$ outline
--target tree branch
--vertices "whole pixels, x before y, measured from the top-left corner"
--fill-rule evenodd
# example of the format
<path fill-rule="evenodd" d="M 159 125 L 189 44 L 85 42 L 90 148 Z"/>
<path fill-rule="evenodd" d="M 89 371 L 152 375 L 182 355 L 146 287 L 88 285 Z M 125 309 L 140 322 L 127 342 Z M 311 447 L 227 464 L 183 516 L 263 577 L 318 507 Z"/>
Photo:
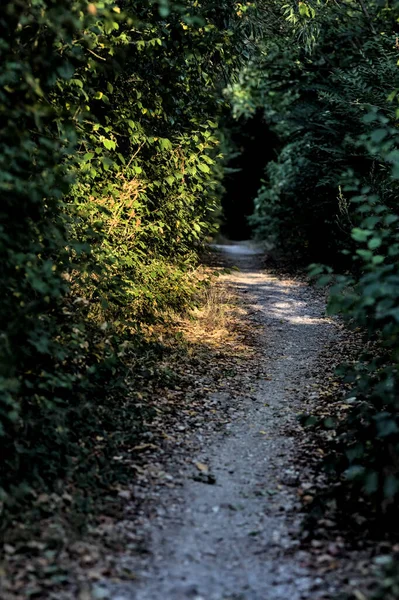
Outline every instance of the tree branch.
<path fill-rule="evenodd" d="M 377 35 L 377 32 L 375 28 L 366 6 L 364 0 L 358 0 L 359 3 L 361 7 L 361 9 L 367 21 L 370 28 L 370 29 L 374 35 Z"/>

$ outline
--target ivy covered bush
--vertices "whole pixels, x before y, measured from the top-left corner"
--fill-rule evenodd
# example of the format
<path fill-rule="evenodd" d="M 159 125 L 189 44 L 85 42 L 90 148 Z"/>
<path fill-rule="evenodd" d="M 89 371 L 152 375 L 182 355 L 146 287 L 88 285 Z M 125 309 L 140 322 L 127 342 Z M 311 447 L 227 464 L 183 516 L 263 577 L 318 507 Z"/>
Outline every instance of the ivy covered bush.
<path fill-rule="evenodd" d="M 224 101 L 218 90 L 241 62 L 251 28 L 252 5 L 244 7 L 230 0 L 179 3 L 175 6 L 163 1 L 14 0 L 3 3 L 0 18 L 0 114 L 1 122 L 0 179 L 1 193 L 0 220 L 1 284 L 0 383 L 1 495 L 8 502 L 24 494 L 33 480 L 52 483 L 71 469 L 84 468 L 84 456 L 91 460 L 94 434 L 107 436 L 110 447 L 132 437 L 140 426 L 141 408 L 135 406 L 134 376 L 126 403 L 127 367 L 139 343 L 140 324 L 155 322 L 171 311 L 182 310 L 194 302 L 199 283 L 193 273 L 197 252 L 214 227 L 221 173 L 217 120 Z"/>

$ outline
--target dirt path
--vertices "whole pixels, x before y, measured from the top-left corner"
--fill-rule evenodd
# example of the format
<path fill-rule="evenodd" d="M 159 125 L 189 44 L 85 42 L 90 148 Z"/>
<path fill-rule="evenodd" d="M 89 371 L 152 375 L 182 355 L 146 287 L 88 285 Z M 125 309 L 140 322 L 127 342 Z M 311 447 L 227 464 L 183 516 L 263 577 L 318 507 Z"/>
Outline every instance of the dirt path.
<path fill-rule="evenodd" d="M 225 425 L 225 431 L 215 435 L 203 450 L 204 461 L 209 465 L 215 482 L 204 473 L 203 482 L 188 478 L 180 495 L 164 490 L 157 517 L 150 525 L 151 554 L 141 561 L 136 580 L 130 583 L 107 585 L 112 600 L 299 600 L 303 598 L 319 599 L 327 592 L 333 592 L 305 565 L 299 545 L 300 525 L 300 503 L 297 493 L 299 474 L 294 459 L 298 435 L 297 414 L 303 410 L 299 397 L 310 393 L 313 384 L 312 367 L 325 344 L 334 339 L 336 326 L 324 316 L 324 303 L 312 289 L 296 281 L 280 279 L 261 271 L 259 258 L 249 246 L 233 246 L 224 250 L 234 254 L 234 261 L 241 270 L 225 276 L 227 284 L 234 287 L 243 299 L 259 329 L 262 347 L 261 356 L 267 376 L 253 382 L 242 407 L 241 417 Z M 135 559 L 125 556 L 127 564 Z M 242 385 L 248 387 L 248 382 L 243 380 Z"/>

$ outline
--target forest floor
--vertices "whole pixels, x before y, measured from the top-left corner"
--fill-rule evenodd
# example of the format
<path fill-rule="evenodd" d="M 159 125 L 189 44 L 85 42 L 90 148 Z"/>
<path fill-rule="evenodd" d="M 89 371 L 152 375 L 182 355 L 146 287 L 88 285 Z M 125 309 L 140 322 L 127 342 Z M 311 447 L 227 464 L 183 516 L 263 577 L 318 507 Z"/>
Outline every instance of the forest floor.
<path fill-rule="evenodd" d="M 291 600 L 335 598 L 350 587 L 355 598 L 362 600 L 362 564 L 369 559 L 369 551 L 351 547 L 335 524 L 321 517 L 318 537 L 311 539 L 304 525 L 304 515 L 315 500 L 314 488 L 323 484 L 323 475 L 313 467 L 324 450 L 312 445 L 297 416 L 312 409 L 328 386 L 335 386 L 332 366 L 339 361 L 340 344 L 348 335 L 338 320 L 325 317 L 325 294 L 309 286 L 300 277 L 275 275 L 262 269 L 262 255 L 254 246 L 242 244 L 217 248 L 220 276 L 209 291 L 206 305 L 191 319 L 181 320 L 175 327 L 185 339 L 185 350 L 169 354 L 165 366 L 175 377 L 175 385 L 159 386 L 153 398 L 156 417 L 150 421 L 144 438 L 127 457 L 113 457 L 129 462 L 133 483 L 114 489 L 118 508 L 112 511 L 106 502 L 83 536 L 63 534 L 66 540 L 55 552 L 46 550 L 48 530 L 55 525 L 43 523 L 39 537 L 30 545 L 31 555 L 22 566 L 17 545 L 8 544 L 14 582 L 6 578 L 6 600 L 36 597 L 63 600 Z M 226 273 L 223 266 L 237 266 Z"/>

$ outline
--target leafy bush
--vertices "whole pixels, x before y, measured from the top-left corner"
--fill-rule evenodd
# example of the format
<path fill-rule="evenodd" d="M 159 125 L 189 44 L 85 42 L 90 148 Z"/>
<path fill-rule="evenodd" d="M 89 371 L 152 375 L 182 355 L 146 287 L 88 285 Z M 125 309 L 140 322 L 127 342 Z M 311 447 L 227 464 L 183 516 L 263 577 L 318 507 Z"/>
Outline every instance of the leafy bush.
<path fill-rule="evenodd" d="M 359 489 L 371 496 L 386 509 L 399 497 L 399 348 L 399 278 L 397 273 L 399 245 L 398 226 L 399 218 L 393 199 L 396 194 L 398 177 L 397 152 L 398 137 L 387 118 L 379 116 L 374 110 L 364 118 L 375 127 L 370 133 L 362 136 L 360 142 L 374 160 L 374 177 L 377 184 L 367 186 L 351 173 L 343 190 L 350 195 L 350 200 L 357 227 L 352 229 L 351 236 L 356 245 L 353 258 L 355 276 L 347 274 L 337 276 L 330 292 L 329 312 L 341 314 L 349 320 L 361 326 L 366 338 L 374 342 L 372 355 L 364 355 L 361 361 L 349 376 L 353 383 L 351 396 L 352 408 L 347 420 L 340 426 L 338 441 L 345 458 L 341 465 L 346 477 Z"/>
<path fill-rule="evenodd" d="M 276 159 L 265 167 L 265 180 L 256 199 L 252 222 L 261 238 L 271 240 L 296 260 L 324 262 L 328 267 L 313 266 L 311 273 L 320 278 L 320 284 L 331 283 L 329 311 L 343 315 L 350 324 L 361 327 L 367 341 L 372 342 L 373 354 L 363 356 L 358 365 L 347 370 L 346 377 L 352 382 L 351 409 L 346 419 L 338 425 L 334 446 L 337 473 L 353 491 L 353 497 L 368 495 L 379 512 L 396 506 L 399 495 L 399 426 L 398 373 L 399 364 L 398 191 L 398 82 L 396 33 L 399 4 L 369 0 L 365 3 L 349 2 L 344 5 L 324 2 L 289 3 L 274 10 L 286 23 L 265 41 L 259 58 L 244 69 L 238 82 L 229 88 L 238 114 L 251 114 L 262 108 L 266 121 L 279 138 Z"/>
<path fill-rule="evenodd" d="M 378 106 L 391 119 L 395 112 L 386 100 L 395 77 L 396 55 L 393 36 L 374 37 L 363 14 L 353 2 L 343 8 L 332 4 L 320 6 L 300 2 L 302 12 L 308 4 L 312 18 L 287 5 L 276 10 L 280 20 L 293 24 L 280 27 L 280 31 L 265 40 L 261 57 L 243 71 L 240 82 L 230 87 L 230 96 L 235 104 L 237 114 L 250 114 L 262 109 L 266 123 L 279 138 L 276 148 L 277 158 L 266 165 L 265 180 L 255 200 L 255 211 L 251 221 L 260 237 L 274 240 L 279 247 L 300 258 L 347 264 L 339 251 L 348 247 L 352 223 L 347 200 L 340 187 L 343 173 L 350 169 L 366 179 L 372 168 L 372 159 L 358 142 L 359 136 L 373 129 L 363 119 L 370 106 Z M 376 25 L 387 30 L 395 23 L 394 11 L 384 11 L 383 16 L 376 14 Z"/>
<path fill-rule="evenodd" d="M 0 106 L 2 146 L 0 154 L 0 184 L 3 196 L 0 210 L 1 286 L 1 363 L 0 432 L 3 454 L 0 475 L 4 498 L 11 500 L 10 492 L 23 482 L 37 479 L 51 484 L 92 452 L 94 431 L 107 431 L 108 439 L 132 435 L 140 425 L 140 408 L 127 373 L 138 350 L 140 326 L 193 304 L 199 284 L 192 272 L 198 250 L 214 227 L 213 214 L 217 207 L 221 168 L 217 119 L 222 102 L 217 93 L 220 80 L 239 66 L 250 30 L 251 10 L 238 11 L 233 1 L 172 4 L 165 1 L 103 0 L 93 3 L 82 0 L 34 0 L 5 2 L 0 18 Z"/>

